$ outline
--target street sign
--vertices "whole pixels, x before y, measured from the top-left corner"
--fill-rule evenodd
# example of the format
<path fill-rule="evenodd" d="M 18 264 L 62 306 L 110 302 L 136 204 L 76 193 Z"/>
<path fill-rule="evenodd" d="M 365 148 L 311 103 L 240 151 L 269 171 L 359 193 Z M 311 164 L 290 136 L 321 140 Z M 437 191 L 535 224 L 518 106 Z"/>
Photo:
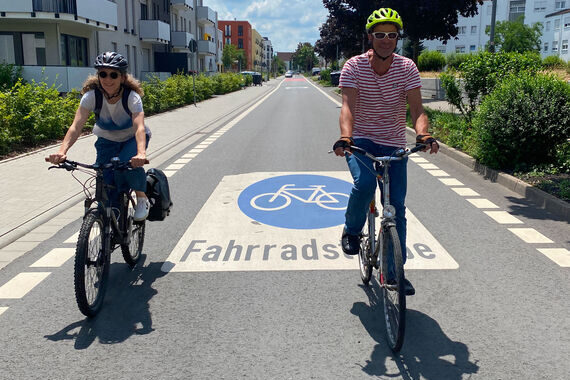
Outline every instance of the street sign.
<path fill-rule="evenodd" d="M 190 42 L 188 47 L 190 51 L 191 52 L 193 53 L 197 51 L 197 44 L 196 40 L 192 39 Z"/>

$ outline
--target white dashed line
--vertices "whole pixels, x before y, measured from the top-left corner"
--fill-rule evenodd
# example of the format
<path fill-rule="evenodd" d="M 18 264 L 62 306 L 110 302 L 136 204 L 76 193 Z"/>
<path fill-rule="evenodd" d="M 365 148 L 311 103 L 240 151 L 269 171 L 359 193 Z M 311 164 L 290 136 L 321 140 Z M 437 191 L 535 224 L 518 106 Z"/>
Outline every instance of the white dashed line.
<path fill-rule="evenodd" d="M 50 272 L 25 272 L 17 275 L 1 287 L 0 288 L 0 299 L 19 299 L 23 297 L 36 286 L 48 276 L 52 273 Z"/>
<path fill-rule="evenodd" d="M 499 206 L 488 200 L 483 198 L 468 198 L 467 200 L 477 208 L 484 209 L 499 208 Z"/>
<path fill-rule="evenodd" d="M 192 160 L 189 158 L 182 158 L 177 160 L 173 163 L 176 164 L 182 164 L 182 165 L 186 164 Z"/>
<path fill-rule="evenodd" d="M 49 252 L 30 266 L 31 267 L 60 267 L 75 254 L 75 248 L 55 248 Z"/>
<path fill-rule="evenodd" d="M 183 159 L 190 159 L 194 158 L 199 154 L 195 153 L 187 153 L 182 156 Z"/>
<path fill-rule="evenodd" d="M 426 170 L 429 169 L 439 169 L 436 165 L 429 163 L 419 163 L 419 166 Z"/>
<path fill-rule="evenodd" d="M 538 251 L 542 253 L 555 263 L 562 267 L 570 267 L 570 251 L 564 248 L 539 248 Z"/>
<path fill-rule="evenodd" d="M 448 186 L 464 186 L 464 184 L 456 179 L 454 178 L 438 178 L 441 182 Z"/>
<path fill-rule="evenodd" d="M 448 177 L 449 175 L 448 173 L 442 170 L 427 170 L 427 172 L 433 176 L 438 177 Z"/>
<path fill-rule="evenodd" d="M 174 164 L 174 163 L 170 165 L 164 170 L 178 170 L 185 166 L 185 164 Z"/>
<path fill-rule="evenodd" d="M 8 307 L 0 307 L 0 315 L 2 315 L 7 309 L 8 311 Z"/>
<path fill-rule="evenodd" d="M 532 228 L 509 228 L 509 231 L 513 232 L 516 235 L 526 243 L 553 243 L 553 241 L 548 238 Z"/>
<path fill-rule="evenodd" d="M 410 155 L 410 160 L 411 160 L 416 163 L 428 163 L 430 162 L 426 159 L 422 157 L 412 157 L 412 155 Z"/>
<path fill-rule="evenodd" d="M 79 234 L 79 231 L 75 233 L 74 234 L 64 241 L 64 243 L 68 244 L 75 243 L 77 242 Z"/>
<path fill-rule="evenodd" d="M 169 178 L 173 176 L 173 175 L 177 173 L 177 171 L 175 170 L 165 170 L 163 171 L 165 175 Z"/>
<path fill-rule="evenodd" d="M 500 224 L 524 224 L 521 220 L 513 216 L 512 215 L 505 211 L 484 211 L 485 215 L 486 214 Z"/>
<path fill-rule="evenodd" d="M 469 188 L 461 187 L 456 187 L 458 188 L 452 187 L 451 189 L 461 196 L 479 196 L 480 194 Z"/>

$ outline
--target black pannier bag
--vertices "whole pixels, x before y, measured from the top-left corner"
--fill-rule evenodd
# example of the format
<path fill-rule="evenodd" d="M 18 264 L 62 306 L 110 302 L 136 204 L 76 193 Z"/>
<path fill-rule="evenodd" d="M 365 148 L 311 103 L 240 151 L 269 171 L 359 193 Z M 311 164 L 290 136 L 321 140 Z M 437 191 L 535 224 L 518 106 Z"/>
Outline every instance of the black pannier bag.
<path fill-rule="evenodd" d="M 150 203 L 150 207 L 149 214 L 147 218 L 148 221 L 163 221 L 169 214 L 173 204 L 171 200 L 168 182 L 167 178 L 163 171 L 155 168 L 150 168 L 146 174 L 146 185 L 147 183 L 146 194 Z"/>

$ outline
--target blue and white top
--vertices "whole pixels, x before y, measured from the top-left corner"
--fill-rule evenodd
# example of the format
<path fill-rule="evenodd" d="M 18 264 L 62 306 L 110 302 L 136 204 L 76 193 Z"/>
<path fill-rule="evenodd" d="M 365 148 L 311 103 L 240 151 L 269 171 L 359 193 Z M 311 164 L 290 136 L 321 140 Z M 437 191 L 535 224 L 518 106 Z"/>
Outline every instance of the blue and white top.
<path fill-rule="evenodd" d="M 114 104 L 109 104 L 107 100 L 103 95 L 101 110 L 99 115 L 99 119 L 96 123 L 93 129 L 93 133 L 97 136 L 109 140 L 117 142 L 124 142 L 135 136 L 136 131 L 132 122 L 132 118 L 124 109 L 121 99 Z M 139 94 L 134 91 L 131 91 L 128 98 L 128 106 L 131 113 L 143 112 L 143 107 L 142 100 Z M 90 90 L 81 97 L 80 106 L 91 111 L 95 110 L 96 101 L 95 90 Z M 148 136 L 152 135 L 149 129 L 145 124 L 145 131 Z"/>

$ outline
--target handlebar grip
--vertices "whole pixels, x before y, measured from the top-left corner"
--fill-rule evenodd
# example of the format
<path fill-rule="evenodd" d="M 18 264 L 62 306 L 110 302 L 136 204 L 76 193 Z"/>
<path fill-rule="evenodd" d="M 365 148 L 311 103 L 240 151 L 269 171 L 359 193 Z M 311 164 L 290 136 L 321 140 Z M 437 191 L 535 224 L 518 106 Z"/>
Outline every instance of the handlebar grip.
<path fill-rule="evenodd" d="M 414 153 L 419 151 L 425 148 L 427 144 L 417 143 L 417 145 L 411 149 L 410 148 L 410 153 Z"/>

